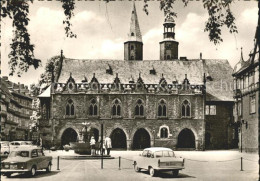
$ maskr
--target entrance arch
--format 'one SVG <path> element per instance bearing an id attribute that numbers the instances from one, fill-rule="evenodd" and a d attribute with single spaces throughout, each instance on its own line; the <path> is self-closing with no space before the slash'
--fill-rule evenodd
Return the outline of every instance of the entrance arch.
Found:
<path id="1" fill-rule="evenodd" d="M 191 148 L 195 149 L 195 137 L 193 133 L 190 129 L 184 128 L 186 129 L 184 129 L 180 132 L 178 136 L 178 140 L 177 147 L 180 148 Z"/>
<path id="2" fill-rule="evenodd" d="M 63 133 L 61 139 L 61 144 L 64 145 L 69 144 L 71 142 L 76 142 L 78 137 L 78 135 L 76 131 L 72 128 L 67 128 Z"/>
<path id="3" fill-rule="evenodd" d="M 148 132 L 143 128 L 141 128 L 137 130 L 134 135 L 133 140 L 133 149 L 142 149 L 150 147 L 150 136 Z"/>
<path id="4" fill-rule="evenodd" d="M 112 143 L 112 148 L 115 149 L 124 149 L 128 148 L 126 146 L 126 136 L 123 130 L 119 128 L 117 128 L 113 130 L 110 136 Z"/>

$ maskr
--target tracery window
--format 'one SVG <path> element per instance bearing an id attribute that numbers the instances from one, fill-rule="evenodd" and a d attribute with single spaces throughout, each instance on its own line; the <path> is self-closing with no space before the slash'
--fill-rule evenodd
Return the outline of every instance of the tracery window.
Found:
<path id="1" fill-rule="evenodd" d="M 191 115 L 191 110 L 189 101 L 185 100 L 184 102 L 183 100 L 182 107 L 182 117 L 190 117 Z"/>
<path id="2" fill-rule="evenodd" d="M 69 99 L 66 105 L 66 114 L 67 116 L 71 116 L 74 115 L 74 104 L 72 100 L 70 99 Z"/>
<path id="3" fill-rule="evenodd" d="M 144 110 L 143 101 L 140 99 L 139 98 L 135 107 L 135 115 L 138 116 L 143 116 L 144 114 Z"/>
<path id="4" fill-rule="evenodd" d="M 115 116 L 120 116 L 121 114 L 121 102 L 117 99 L 115 99 L 113 103 L 112 110 L 112 115 Z"/>
<path id="5" fill-rule="evenodd" d="M 89 111 L 89 115 L 92 116 L 97 116 L 98 114 L 98 108 L 96 99 L 92 99 L 90 103 Z"/>
<path id="6" fill-rule="evenodd" d="M 159 101 L 158 108 L 158 116 L 161 117 L 166 117 L 166 111 L 167 113 L 166 108 L 166 101 L 162 99 L 162 100 Z"/>

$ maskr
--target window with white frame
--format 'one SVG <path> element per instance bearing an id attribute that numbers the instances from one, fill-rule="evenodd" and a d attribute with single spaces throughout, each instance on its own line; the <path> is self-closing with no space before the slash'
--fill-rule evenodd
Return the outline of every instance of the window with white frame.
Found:
<path id="1" fill-rule="evenodd" d="M 160 138 L 168 138 L 168 129 L 166 127 L 162 127 L 160 130 Z"/>
<path id="2" fill-rule="evenodd" d="M 256 101 L 255 94 L 254 96 L 250 96 L 250 112 L 251 114 L 256 112 Z"/>
<path id="3" fill-rule="evenodd" d="M 216 115 L 216 105 L 206 105 L 206 107 L 205 114 L 208 115 Z"/>

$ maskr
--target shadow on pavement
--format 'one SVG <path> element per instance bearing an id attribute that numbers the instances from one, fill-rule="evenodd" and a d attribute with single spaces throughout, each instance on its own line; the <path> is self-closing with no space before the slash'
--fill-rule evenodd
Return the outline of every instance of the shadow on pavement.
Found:
<path id="1" fill-rule="evenodd" d="M 27 174 L 15 174 L 11 175 L 10 179 L 11 178 L 15 178 L 24 179 L 32 179 L 32 180 L 36 178 L 38 178 L 49 177 L 57 174 L 61 171 L 52 171 L 48 173 L 44 171 L 37 171 L 35 176 L 33 177 L 32 177 Z"/>
<path id="2" fill-rule="evenodd" d="M 164 178 L 176 178 L 174 179 L 183 178 L 196 178 L 196 177 L 181 173 L 179 173 L 177 177 L 174 177 L 171 172 L 157 172 L 155 176 L 153 177 L 157 178 L 155 177 Z M 143 171 L 143 170 L 139 173 L 143 174 L 147 174 L 149 175 L 148 171 Z"/>

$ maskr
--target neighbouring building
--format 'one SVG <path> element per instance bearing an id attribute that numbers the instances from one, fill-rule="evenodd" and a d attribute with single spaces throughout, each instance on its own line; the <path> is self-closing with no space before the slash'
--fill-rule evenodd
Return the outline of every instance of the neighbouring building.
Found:
<path id="1" fill-rule="evenodd" d="M 17 84 L 12 82 L 8 80 L 8 77 L 4 76 L 1 78 L 1 100 L 0 98 L 1 104 L 1 109 L 0 113 L 1 117 L 1 140 L 9 141 L 20 140 L 29 140 L 30 124 L 31 122 L 30 117 L 32 114 L 33 109 L 32 108 L 32 102 L 33 98 L 30 96 L 28 87 L 23 84 Z"/>
<path id="2" fill-rule="evenodd" d="M 178 58 L 178 43 L 175 39 L 174 20 L 169 18 L 165 21 L 163 39 L 160 43 L 160 60 L 143 60 L 143 46 L 142 37 L 134 4 L 131 16 L 130 30 L 128 39 L 124 44 L 124 60 L 82 60 L 66 58 L 61 54 L 54 76 L 54 82 L 40 95 L 42 118 L 40 122 L 41 133 L 44 145 L 64 145 L 70 142 L 80 141 L 84 140 L 84 133 L 86 129 L 98 140 L 101 134 L 101 124 L 104 124 L 104 135 L 110 136 L 112 140 L 112 148 L 117 149 L 140 149 L 151 146 L 163 146 L 175 149 L 195 149 L 199 150 L 210 149 L 220 149 L 233 147 L 232 142 L 233 129 L 229 126 L 233 121 L 232 111 L 234 102 L 232 96 L 233 88 L 232 69 L 227 60 L 202 59 L 202 53 L 199 59 L 188 59 L 184 57 Z"/>
<path id="3" fill-rule="evenodd" d="M 258 108 L 259 110 L 259 49 L 257 52 L 255 47 L 254 52 L 249 55 L 249 59 L 246 61 L 244 61 L 242 51 L 241 49 L 241 57 L 239 62 L 234 68 L 233 76 L 234 78 L 234 95 L 235 101 L 234 112 L 236 127 L 236 136 L 239 141 L 239 148 L 248 152 L 258 152 L 258 146 L 259 142 L 258 137 L 258 129 L 259 125 L 258 123 L 259 113 Z"/>

